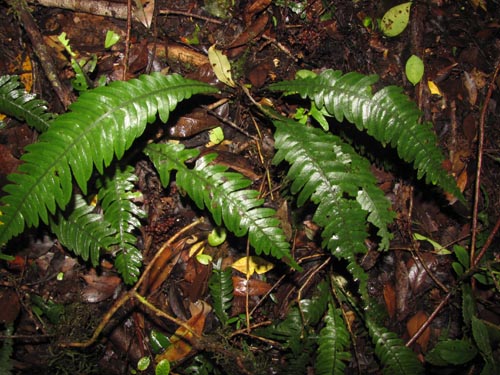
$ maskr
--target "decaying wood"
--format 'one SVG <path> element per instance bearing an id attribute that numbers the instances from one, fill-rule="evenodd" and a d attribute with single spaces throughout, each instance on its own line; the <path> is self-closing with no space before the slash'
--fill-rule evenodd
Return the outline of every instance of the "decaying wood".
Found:
<path id="1" fill-rule="evenodd" d="M 47 7 L 59 8 L 81 12 L 88 13 L 95 15 L 110 17 L 126 20 L 127 18 L 127 3 L 119 3 L 103 0 L 96 1 L 82 0 L 31 0 L 30 3 L 32 3 Z M 141 21 L 136 17 L 134 17 L 136 21 Z"/>

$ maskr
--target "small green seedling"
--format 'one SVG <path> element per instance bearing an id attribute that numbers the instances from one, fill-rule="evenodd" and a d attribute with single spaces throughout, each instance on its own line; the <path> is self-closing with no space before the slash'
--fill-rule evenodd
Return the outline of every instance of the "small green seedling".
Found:
<path id="1" fill-rule="evenodd" d="M 105 41 L 104 46 L 105 44 L 105 49 L 109 49 L 110 48 L 118 42 L 120 38 L 121 37 L 112 30 L 108 30 L 106 34 Z"/>

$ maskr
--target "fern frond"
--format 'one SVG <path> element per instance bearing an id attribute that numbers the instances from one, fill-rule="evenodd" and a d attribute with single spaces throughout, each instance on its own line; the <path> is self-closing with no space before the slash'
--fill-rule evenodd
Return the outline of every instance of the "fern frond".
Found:
<path id="1" fill-rule="evenodd" d="M 87 262 L 89 258 L 93 266 L 97 266 L 99 262 L 101 249 L 107 249 L 117 242 L 115 235 L 117 231 L 99 214 L 93 213 L 95 207 L 90 205 L 79 195 L 74 195 L 74 205 L 69 205 L 67 211 L 71 213 L 66 217 L 62 214 L 59 214 L 56 220 L 51 220 L 50 226 L 52 231 L 57 237 L 60 243 Z"/>
<path id="2" fill-rule="evenodd" d="M 285 119 L 273 121 L 276 127 L 275 138 L 275 145 L 277 152 L 273 160 L 275 164 L 285 160 L 291 164 L 287 175 L 292 181 L 291 192 L 298 195 L 296 203 L 300 206 L 309 199 L 318 205 L 313 220 L 319 225 L 325 227 L 323 238 L 330 249 L 335 252 L 347 246 L 350 253 L 365 252 L 364 241 L 367 237 L 366 220 L 376 226 L 381 237 L 381 248 L 387 249 L 391 238 L 387 226 L 393 221 L 394 215 L 390 210 L 390 203 L 376 185 L 376 181 L 370 170 L 369 162 L 357 154 L 353 148 L 334 135 Z M 345 220 L 353 222 L 356 226 L 346 225 Z"/>
<path id="3" fill-rule="evenodd" d="M 142 196 L 141 192 L 134 192 L 134 183 L 137 179 L 133 167 L 128 166 L 123 170 L 117 170 L 112 177 L 109 176 L 104 179 L 102 187 L 99 190 L 98 196 L 105 220 L 116 230 L 116 245 L 119 250 L 115 264 L 116 268 L 122 276 L 125 283 L 130 285 L 136 282 L 140 273 L 140 268 L 142 265 L 142 256 L 140 251 L 136 246 L 136 238 L 133 232 L 141 226 L 140 219 L 145 217 L 146 213 L 132 201 Z"/>
<path id="4" fill-rule="evenodd" d="M 339 309 L 335 309 L 333 305 L 329 304 L 328 312 L 324 319 L 325 323 L 325 327 L 320 332 L 318 340 L 319 345 L 317 357 L 315 363 L 316 374 L 323 375 L 339 374 L 344 374 L 345 366 L 345 362 L 349 360 L 351 356 L 346 350 L 349 346 L 350 340 L 350 335 L 346 327 Z"/>
<path id="5" fill-rule="evenodd" d="M 155 146 L 151 145 L 145 151 L 147 155 L 156 154 L 152 159 L 164 180 L 168 180 L 167 176 L 172 169 L 177 169 L 176 180 L 177 186 L 185 191 L 200 209 L 207 208 L 211 213 L 215 223 L 220 226 L 223 222 L 227 229 L 239 237 L 248 234 L 250 244 L 254 247 L 257 254 L 269 254 L 278 259 L 287 258 L 293 266 L 297 266 L 290 253 L 290 246 L 286 239 L 277 219 L 275 210 L 261 207 L 265 200 L 258 198 L 260 192 L 246 188 L 251 185 L 251 181 L 245 178 L 239 173 L 227 172 L 227 167 L 210 163 L 216 158 L 216 154 L 207 154 L 197 160 L 194 169 L 189 169 L 181 160 L 186 160 L 187 156 L 182 147 L 163 144 Z"/>
<path id="6" fill-rule="evenodd" d="M 228 311 L 231 308 L 233 296 L 233 290 L 232 273 L 231 268 L 227 268 L 224 270 L 214 268 L 208 284 L 213 301 L 214 312 L 224 327 L 226 325 L 229 318 Z"/>
<path id="7" fill-rule="evenodd" d="M 366 130 L 368 134 L 383 144 L 389 144 L 397 149 L 399 155 L 403 160 L 413 163 L 416 170 L 418 178 L 425 176 L 426 182 L 434 184 L 458 197 L 462 197 L 454 179 L 443 169 L 442 164 L 444 157 L 437 145 L 437 138 L 430 123 L 420 123 L 421 114 L 416 106 L 407 96 L 403 94 L 401 88 L 394 86 L 388 86 L 372 95 L 371 85 L 377 81 L 378 77 L 374 75 L 367 76 L 353 72 L 343 75 L 341 71 L 326 70 L 317 76 L 297 79 L 292 81 L 280 82 L 270 85 L 271 90 L 285 91 L 286 94 L 296 94 L 312 99 L 319 109 L 324 108 L 340 122 L 345 119 L 354 124 L 360 130 Z"/>
<path id="8" fill-rule="evenodd" d="M 36 98 L 36 95 L 27 93 L 19 81 L 19 76 L 14 76 L 6 75 L 0 77 L 0 113 L 4 113 L 8 115 L 27 122 L 31 126 L 40 132 L 44 132 L 48 129 L 53 118 L 53 114 L 47 112 L 47 106 L 45 101 Z"/>
<path id="9" fill-rule="evenodd" d="M 368 318 L 366 322 L 370 335 L 375 346 L 375 353 L 380 360 L 382 364 L 383 373 L 387 375 L 416 375 L 424 373 L 423 367 L 413 351 L 404 345 L 403 341 L 394 333 L 389 331 L 385 328 L 378 325 L 372 320 Z"/>
<path id="10" fill-rule="evenodd" d="M 170 113 L 180 101 L 198 93 L 217 92 L 216 88 L 200 82 L 185 79 L 178 75 L 164 76 L 160 74 L 151 74 L 125 82 L 116 81 L 109 85 L 86 92 L 70 107 L 71 111 L 56 118 L 46 132 L 42 134 L 38 143 L 28 146 L 27 153 L 21 158 L 24 162 L 19 168 L 19 173 L 9 175 L 10 184 L 3 189 L 9 194 L 2 198 L 3 223 L 0 227 L 0 244 L 6 243 L 9 239 L 23 231 L 25 226 L 38 226 L 40 217 L 43 222 L 47 222 L 49 213 L 54 213 L 57 205 L 63 209 L 69 201 L 72 193 L 72 176 L 85 194 L 94 165 L 102 175 L 104 167 L 109 165 L 115 156 L 120 159 L 135 139 L 142 134 L 147 124 L 155 120 L 157 113 L 162 121 L 167 121 Z"/>

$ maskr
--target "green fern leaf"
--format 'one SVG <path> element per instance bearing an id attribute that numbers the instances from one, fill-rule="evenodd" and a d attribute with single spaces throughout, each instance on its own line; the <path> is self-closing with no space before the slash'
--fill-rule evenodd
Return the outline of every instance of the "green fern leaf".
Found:
<path id="1" fill-rule="evenodd" d="M 292 180 L 291 193 L 298 194 L 297 203 L 301 205 L 309 199 L 319 205 L 313 219 L 319 225 L 325 227 L 323 235 L 327 245 L 334 253 L 345 247 L 351 253 L 365 253 L 364 242 L 367 236 L 366 227 L 366 219 L 376 226 L 381 237 L 381 248 L 386 250 L 392 237 L 387 228 L 395 216 L 390 210 L 390 203 L 376 185 L 376 181 L 370 170 L 369 162 L 357 154 L 353 148 L 334 135 L 285 119 L 273 121 L 276 127 L 275 138 L 275 146 L 278 150 L 273 161 L 276 164 L 286 159 L 291 165 L 287 176 Z M 353 225 L 346 225 L 345 220 L 352 222 Z"/>
<path id="2" fill-rule="evenodd" d="M 108 176 L 104 180 L 98 194 L 100 205 L 103 211 L 104 217 L 116 231 L 117 247 L 119 250 L 115 264 L 117 269 L 123 277 L 124 282 L 130 285 L 136 282 L 140 273 L 140 268 L 142 265 L 142 256 L 140 251 L 136 246 L 136 237 L 133 232 L 141 226 L 140 219 L 145 217 L 146 213 L 132 201 L 142 197 L 141 192 L 134 192 L 134 183 L 137 179 L 133 167 L 129 166 L 122 170 L 116 171 L 112 177 Z"/>
<path id="3" fill-rule="evenodd" d="M 250 244 L 254 247 L 257 254 L 269 254 L 278 259 L 287 258 L 293 267 L 298 267 L 290 254 L 290 247 L 280 226 L 274 209 L 261 207 L 265 200 L 258 198 L 260 192 L 246 188 L 251 185 L 251 181 L 245 178 L 240 173 L 227 172 L 227 167 L 220 165 L 212 164 L 217 154 L 205 155 L 197 160 L 194 170 L 187 168 L 183 162 L 192 154 L 186 153 L 182 146 L 167 144 L 155 146 L 151 145 L 144 151 L 149 155 L 153 155 L 152 160 L 164 181 L 168 181 L 170 170 L 177 169 L 176 181 L 177 186 L 185 191 L 200 209 L 207 208 L 211 213 L 215 223 L 219 226 L 223 223 L 229 231 L 240 237 L 248 234 Z"/>
<path id="4" fill-rule="evenodd" d="M 71 213 L 66 218 L 63 214 L 59 214 L 56 220 L 51 220 L 50 224 L 52 232 L 56 235 L 60 243 L 87 262 L 89 258 L 93 266 L 97 266 L 99 262 L 101 249 L 107 249 L 117 242 L 115 235 L 116 231 L 101 215 L 93 212 L 95 207 L 88 205 L 80 195 L 74 195 L 74 205 L 69 205 L 67 211 Z"/>
<path id="5" fill-rule="evenodd" d="M 383 373 L 387 375 L 416 375 L 424 373 L 422 365 L 412 350 L 406 347 L 401 339 L 394 333 L 389 331 L 383 327 L 379 326 L 371 319 L 367 319 L 366 323 L 369 330 L 369 333 L 375 346 L 375 353 L 382 363 L 383 369 Z"/>
<path id="6" fill-rule="evenodd" d="M 350 359 L 350 353 L 345 351 L 349 346 L 350 340 L 350 336 L 339 309 L 335 309 L 332 304 L 329 304 L 328 312 L 324 319 L 325 321 L 325 326 L 320 332 L 318 340 L 319 345 L 317 357 L 315 363 L 316 374 L 321 375 L 340 374 L 344 374 L 345 366 L 345 362 Z"/>
<path id="7" fill-rule="evenodd" d="M 100 87 L 82 94 L 78 101 L 71 105 L 71 111 L 56 118 L 46 132 L 42 134 L 38 143 L 28 146 L 18 173 L 8 176 L 12 183 L 3 188 L 8 194 L 2 200 L 3 223 L 0 227 L 0 244 L 6 243 L 9 239 L 23 231 L 25 226 L 38 226 L 40 217 L 43 222 L 47 222 L 49 213 L 54 213 L 57 205 L 63 209 L 69 201 L 72 193 L 72 176 L 85 194 L 94 165 L 102 175 L 104 167 L 109 165 L 115 156 L 120 159 L 135 139 L 142 134 L 147 124 L 155 120 L 157 113 L 162 121 L 167 121 L 169 114 L 181 100 L 188 98 L 194 94 L 216 92 L 216 88 L 200 82 L 185 79 L 178 75 L 164 76 L 160 74 L 151 74 L 125 82 L 114 82 L 108 86 Z"/>
<path id="8" fill-rule="evenodd" d="M 224 327 L 229 319 L 228 312 L 232 305 L 233 291 L 232 273 L 231 268 L 227 268 L 224 270 L 214 268 L 208 284 L 213 301 L 214 312 Z"/>
<path id="9" fill-rule="evenodd" d="M 371 85 L 377 81 L 378 77 L 374 75 L 367 76 L 353 72 L 344 75 L 339 71 L 326 70 L 317 76 L 297 79 L 292 81 L 281 82 L 270 85 L 270 89 L 284 91 L 288 94 L 298 94 L 313 100 L 319 110 L 324 108 L 340 122 L 345 119 L 354 124 L 360 130 L 365 130 L 377 140 L 383 144 L 390 144 L 397 149 L 399 156 L 405 161 L 414 163 L 418 178 L 425 176 L 426 182 L 435 184 L 456 196 L 462 198 L 455 181 L 442 167 L 444 157 L 437 145 L 437 139 L 430 123 L 420 123 L 421 113 L 398 86 L 388 86 L 372 95 Z"/>
<path id="10" fill-rule="evenodd" d="M 19 76 L 12 76 L 6 75 L 0 77 L 0 112 L 27 122 L 31 126 L 40 132 L 46 131 L 49 127 L 53 117 L 53 114 L 47 112 L 47 106 L 45 101 L 37 99 L 35 95 L 26 92 L 19 81 Z"/>

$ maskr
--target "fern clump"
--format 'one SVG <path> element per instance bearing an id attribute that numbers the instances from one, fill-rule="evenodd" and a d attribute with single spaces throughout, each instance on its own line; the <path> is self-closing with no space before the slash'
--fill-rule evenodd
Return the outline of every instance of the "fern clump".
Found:
<path id="1" fill-rule="evenodd" d="M 170 181 L 170 171 L 176 170 L 176 185 L 187 193 L 200 209 L 206 208 L 211 213 L 215 223 L 219 226 L 224 223 L 225 227 L 236 235 L 240 237 L 248 234 L 250 244 L 255 248 L 257 254 L 263 253 L 269 254 L 278 259 L 282 259 L 297 267 L 297 265 L 290 255 L 290 246 L 280 226 L 274 209 L 261 207 L 265 200 L 258 198 L 260 192 L 247 188 L 251 185 L 251 181 L 245 178 L 239 173 L 227 171 L 227 167 L 220 165 L 212 164 L 217 155 L 213 153 L 205 155 L 198 159 L 193 169 L 188 168 L 184 162 L 198 152 L 186 151 L 182 145 L 168 144 L 151 144 L 145 151 L 155 165 L 158 170 L 164 186 Z"/>
<path id="2" fill-rule="evenodd" d="M 158 114 L 161 120 L 165 122 L 179 101 L 188 98 L 197 93 L 216 92 L 215 88 L 199 82 L 185 79 L 178 75 L 164 76 L 160 74 L 151 74 L 125 82 L 114 82 L 106 87 L 102 87 L 86 92 L 70 107 L 71 111 L 59 116 L 51 122 L 49 129 L 43 133 L 37 143 L 27 146 L 26 151 L 22 158 L 24 162 L 19 168 L 19 172 L 9 176 L 10 184 L 3 188 L 8 194 L 1 199 L 2 223 L 0 227 L 0 244 L 4 244 L 11 238 L 22 232 L 26 226 L 38 226 L 41 219 L 44 223 L 48 223 L 49 214 L 55 214 L 57 207 L 64 209 L 71 198 L 74 178 L 85 195 L 88 182 L 94 166 L 101 175 L 104 171 L 104 166 L 109 166 L 114 158 L 120 159 L 136 138 L 143 133 L 147 123 L 153 122 Z"/>
<path id="3" fill-rule="evenodd" d="M 434 184 L 457 197 L 462 196 L 453 178 L 441 167 L 445 157 L 437 146 L 437 138 L 430 123 L 420 121 L 421 113 L 416 106 L 407 96 L 403 94 L 401 88 L 394 86 L 388 86 L 373 94 L 371 86 L 379 80 L 375 74 L 367 76 L 354 72 L 343 74 L 339 71 L 326 70 L 318 75 L 309 74 L 295 80 L 279 82 L 269 86 L 271 90 L 283 91 L 287 94 L 298 94 L 304 98 L 310 98 L 319 110 L 324 109 L 340 123 L 345 119 L 356 126 L 360 130 L 366 130 L 368 134 L 384 145 L 388 144 L 397 149 L 399 156 L 404 160 L 414 164 L 418 178 L 425 176 L 426 182 Z"/>

